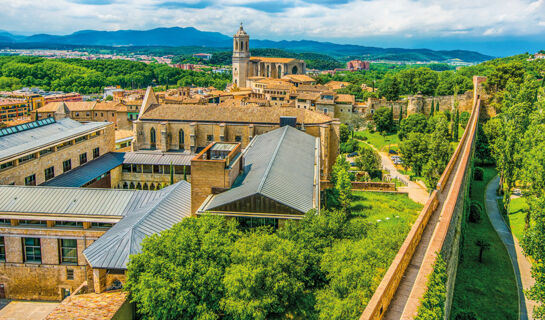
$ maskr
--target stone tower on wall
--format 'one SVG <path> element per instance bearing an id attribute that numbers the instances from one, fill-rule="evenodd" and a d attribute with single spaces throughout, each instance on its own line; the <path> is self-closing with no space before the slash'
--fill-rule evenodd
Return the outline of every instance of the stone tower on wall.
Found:
<path id="1" fill-rule="evenodd" d="M 239 30 L 233 37 L 233 48 L 232 65 L 233 85 L 237 87 L 246 87 L 246 85 L 248 74 L 248 67 L 250 58 L 249 45 L 249 35 L 245 32 L 241 23 Z"/>

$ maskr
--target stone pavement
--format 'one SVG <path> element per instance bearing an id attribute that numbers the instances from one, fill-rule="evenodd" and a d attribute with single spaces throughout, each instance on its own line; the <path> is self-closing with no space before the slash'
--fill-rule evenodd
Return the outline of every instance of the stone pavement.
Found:
<path id="1" fill-rule="evenodd" d="M 59 303 L 51 302 L 18 301 L 12 301 L 0 311 L 0 320 L 42 320 L 59 305 Z"/>
<path id="2" fill-rule="evenodd" d="M 519 297 L 519 319 L 522 320 L 532 319 L 531 312 L 535 303 L 526 299 L 523 290 L 528 289 L 534 282 L 530 272 L 531 265 L 527 259 L 523 254 L 520 246 L 500 213 L 497 201 L 498 197 L 496 191 L 499 185 L 499 176 L 496 177 L 490 181 L 486 188 L 486 211 L 495 230 L 506 247 L 513 266 L 517 284 Z"/>

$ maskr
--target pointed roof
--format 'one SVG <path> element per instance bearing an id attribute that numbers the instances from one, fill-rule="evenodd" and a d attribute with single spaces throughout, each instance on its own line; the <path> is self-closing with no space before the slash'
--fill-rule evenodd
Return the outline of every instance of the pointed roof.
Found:
<path id="1" fill-rule="evenodd" d="M 191 215 L 190 205 L 191 201 L 191 189 L 190 184 L 186 181 L 181 181 L 173 185 L 159 191 L 155 191 L 158 195 L 158 197 L 144 206 L 130 212 L 126 216 L 86 249 L 83 253 L 89 263 L 93 268 L 116 269 L 126 269 L 129 260 L 129 256 L 141 252 L 141 244 L 144 238 L 168 229 L 183 219 Z"/>
<path id="2" fill-rule="evenodd" d="M 248 35 L 243 28 L 242 22 L 241 21 L 240 26 L 238 31 L 235 35 L 235 37 L 248 37 Z"/>
<path id="3" fill-rule="evenodd" d="M 66 115 L 70 113 L 70 111 L 68 107 L 65 102 L 59 102 L 57 105 L 55 112 L 56 115 Z"/>
<path id="4" fill-rule="evenodd" d="M 146 91 L 144 98 L 142 102 L 142 107 L 141 105 L 139 116 L 139 120 L 140 118 L 151 105 L 155 105 L 159 103 L 156 96 L 151 86 L 149 86 Z"/>

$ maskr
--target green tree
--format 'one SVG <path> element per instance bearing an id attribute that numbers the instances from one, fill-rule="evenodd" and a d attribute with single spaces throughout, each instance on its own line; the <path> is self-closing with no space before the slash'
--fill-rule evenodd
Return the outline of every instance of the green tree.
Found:
<path id="1" fill-rule="evenodd" d="M 142 252 L 132 256 L 128 264 L 126 288 L 130 294 L 130 300 L 136 304 L 138 312 L 144 319 L 219 319 L 223 312 L 220 306 L 220 300 L 224 295 L 226 290 L 222 280 L 226 268 L 231 264 L 231 253 L 235 242 L 240 236 L 235 221 L 215 216 L 204 216 L 197 218 L 187 218 L 170 229 L 146 238 L 142 243 Z"/>
<path id="2" fill-rule="evenodd" d="M 427 161 L 423 168 L 423 177 L 429 189 L 434 189 L 448 162 L 450 157 L 451 151 L 449 140 L 448 122 L 443 118 L 439 118 L 434 131 L 429 138 L 428 153 Z"/>
<path id="3" fill-rule="evenodd" d="M 356 166 L 362 171 L 371 172 L 376 171 L 381 169 L 381 158 L 379 154 L 375 150 L 370 147 L 362 147 L 360 151 L 360 156 L 356 160 Z"/>
<path id="4" fill-rule="evenodd" d="M 398 132 L 398 137 L 402 140 L 406 138 L 409 133 L 414 132 L 424 133 L 427 131 L 428 121 L 425 115 L 418 113 L 414 113 L 402 120 Z"/>
<path id="5" fill-rule="evenodd" d="M 460 113 L 460 117 L 459 121 L 461 126 L 465 129 L 468 123 L 470 117 L 470 113 L 466 111 L 462 111 L 464 112 Z"/>
<path id="6" fill-rule="evenodd" d="M 429 275 L 427 284 L 428 288 L 423 297 L 420 305 L 418 309 L 416 320 L 439 320 L 444 318 L 444 308 L 446 300 L 446 294 L 447 290 L 446 285 L 447 279 L 446 264 L 440 254 L 438 254 L 434 265 L 433 272 Z"/>
<path id="7" fill-rule="evenodd" d="M 340 142 L 343 143 L 347 142 L 350 136 L 350 131 L 347 125 L 345 124 L 341 124 L 339 128 L 340 136 Z"/>
<path id="8" fill-rule="evenodd" d="M 428 138 L 426 134 L 416 132 L 412 132 L 408 134 L 406 139 L 400 143 L 400 151 L 405 165 L 411 167 L 416 176 L 422 176 L 422 169 L 427 162 L 429 154 L 428 143 Z"/>
<path id="9" fill-rule="evenodd" d="M 385 97 L 387 100 L 392 101 L 398 100 L 401 93 L 401 89 L 400 84 L 396 76 L 392 74 L 388 74 L 381 82 L 378 88 L 380 96 Z"/>
<path id="10" fill-rule="evenodd" d="M 223 285 L 226 289 L 221 303 L 226 313 L 234 319 L 274 319 L 307 318 L 307 313 L 312 310 L 312 296 L 305 286 L 307 260 L 300 246 L 297 246 L 295 242 L 280 238 L 276 235 L 259 232 L 254 232 L 238 240 L 235 244 L 231 255 L 232 263 L 226 270 Z"/>
<path id="11" fill-rule="evenodd" d="M 393 128 L 394 125 L 393 120 L 392 110 L 389 108 L 385 107 L 381 107 L 374 112 L 373 116 L 373 120 L 375 124 L 376 128 L 377 131 L 382 132 L 391 132 Z"/>

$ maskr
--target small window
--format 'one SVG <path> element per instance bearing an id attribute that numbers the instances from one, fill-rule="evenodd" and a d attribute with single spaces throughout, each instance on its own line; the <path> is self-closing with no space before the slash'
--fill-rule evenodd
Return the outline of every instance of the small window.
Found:
<path id="1" fill-rule="evenodd" d="M 238 136 L 235 136 L 235 141 L 237 142 L 241 142 L 242 141 L 242 137 L 240 135 L 236 135 Z"/>
<path id="2" fill-rule="evenodd" d="M 64 264 L 77 264 L 77 240 L 75 239 L 60 239 L 59 241 L 60 243 L 59 248 L 60 246 L 60 251 L 61 263 Z"/>
<path id="3" fill-rule="evenodd" d="M 214 140 L 214 136 L 212 135 L 207 135 L 207 140 L 208 142 L 212 142 Z"/>
<path id="4" fill-rule="evenodd" d="M 3 170 L 10 168 L 14 166 L 14 162 L 12 161 L 11 161 L 4 163 L 0 164 L 0 171 Z"/>
<path id="5" fill-rule="evenodd" d="M 23 243 L 24 255 L 23 253 L 24 258 L 24 262 L 37 263 L 41 263 L 41 243 L 39 238 L 23 238 Z"/>
<path id="6" fill-rule="evenodd" d="M 100 155 L 99 147 L 95 148 L 93 150 L 93 159 L 95 159 L 99 157 Z"/>
<path id="7" fill-rule="evenodd" d="M 92 222 L 91 227 L 94 228 L 110 228 L 114 225 L 111 223 L 104 223 Z"/>
<path id="8" fill-rule="evenodd" d="M 54 166 L 47 168 L 44 170 L 45 180 L 46 181 L 51 179 L 55 176 L 54 171 Z"/>
<path id="9" fill-rule="evenodd" d="M 79 228 L 83 228 L 83 224 L 82 222 L 68 221 L 56 221 L 54 226 L 61 227 Z"/>
<path id="10" fill-rule="evenodd" d="M 87 161 L 87 154 L 86 152 L 81 154 L 80 153 L 79 159 L 80 165 L 82 165 L 86 163 Z"/>
<path id="11" fill-rule="evenodd" d="M 4 262 L 6 257 L 5 250 L 5 246 L 4 237 L 0 237 L 0 261 Z"/>
<path id="12" fill-rule="evenodd" d="M 63 162 L 63 172 L 67 172 L 67 171 L 71 170 L 71 159 L 69 159 L 64 161 Z"/>
<path id="13" fill-rule="evenodd" d="M 74 280 L 74 270 L 72 269 L 66 269 L 66 279 L 69 280 Z"/>
<path id="14" fill-rule="evenodd" d="M 36 176 L 37 175 L 33 174 L 32 175 L 25 177 L 25 185 L 28 186 L 36 186 Z"/>

